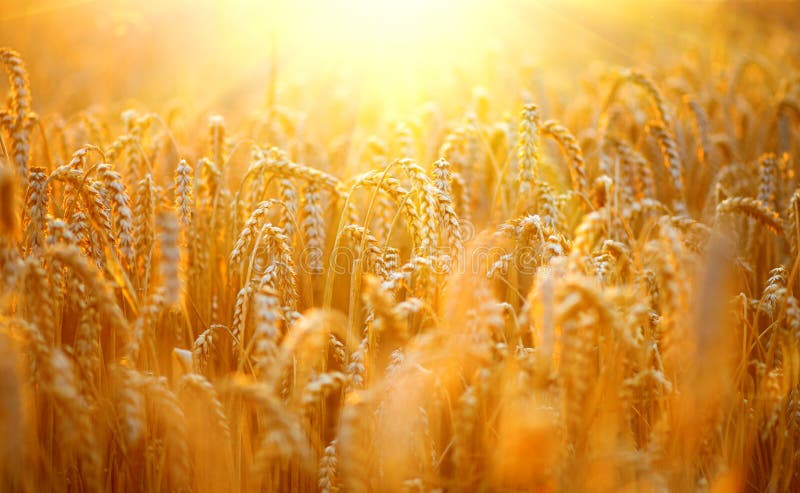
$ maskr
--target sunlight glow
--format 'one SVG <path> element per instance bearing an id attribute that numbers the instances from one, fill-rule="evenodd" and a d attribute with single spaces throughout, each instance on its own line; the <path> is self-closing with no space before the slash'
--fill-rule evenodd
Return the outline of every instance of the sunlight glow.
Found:
<path id="1" fill-rule="evenodd" d="M 587 59 L 586 55 L 603 50 L 626 64 L 631 50 L 649 37 L 664 42 L 676 34 L 665 31 L 659 19 L 646 13 L 648 6 L 627 0 L 613 0 L 613 7 L 596 0 L 267 0 L 66 0 L 43 0 L 35 5 L 22 0 L 7 0 L 0 22 L 47 25 L 51 36 L 74 48 L 68 53 L 51 58 L 51 70 L 63 69 L 63 76 L 95 80 L 93 100 L 101 90 L 111 97 L 157 98 L 159 94 L 178 94 L 190 100 L 196 94 L 225 99 L 234 94 L 253 94 L 277 76 L 280 91 L 303 91 L 310 83 L 325 87 L 347 100 L 351 106 L 404 110 L 443 96 L 469 79 L 477 86 L 491 86 L 504 64 L 515 60 L 518 76 L 530 79 L 543 67 L 552 78 L 570 60 Z M 125 60 L 132 73 L 149 73 L 148 77 L 122 77 L 113 60 Z M 636 35 L 615 28 L 621 18 L 636 18 Z M 73 18 L 86 28 L 77 32 L 62 30 L 66 18 Z M 69 104 L 82 105 L 78 95 L 63 94 Z M 29 40 L 9 38 L 6 43 L 19 45 Z M 563 83 L 576 83 L 568 77 Z"/>
<path id="2" fill-rule="evenodd" d="M 305 71 L 310 65 L 315 70 L 326 70 L 353 75 L 370 84 L 379 82 L 385 89 L 388 81 L 393 92 L 407 79 L 419 79 L 420 72 L 432 72 L 434 61 L 440 67 L 470 59 L 478 52 L 469 52 L 470 48 L 478 49 L 478 45 L 470 46 L 474 37 L 479 3 L 473 0 L 458 2 L 447 0 L 421 0 L 395 1 L 345 0 L 332 2 L 324 0 L 302 0 L 298 2 L 273 2 L 268 9 L 248 0 L 242 0 L 235 2 L 224 2 L 223 15 L 240 20 L 243 14 L 252 21 L 249 26 L 226 25 L 222 28 L 239 34 L 244 48 L 238 52 L 246 58 L 264 50 L 264 41 L 273 44 L 290 65 L 302 59 Z"/>

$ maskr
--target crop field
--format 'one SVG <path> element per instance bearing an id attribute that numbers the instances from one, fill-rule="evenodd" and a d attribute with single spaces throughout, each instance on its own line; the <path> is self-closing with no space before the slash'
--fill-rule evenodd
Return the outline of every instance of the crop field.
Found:
<path id="1" fill-rule="evenodd" d="M 0 490 L 12 492 L 725 492 L 800 492 L 800 293 L 800 125 L 800 3 L 551 0 L 264 1 L 1 0 L 0 14 L 0 171 Z"/>

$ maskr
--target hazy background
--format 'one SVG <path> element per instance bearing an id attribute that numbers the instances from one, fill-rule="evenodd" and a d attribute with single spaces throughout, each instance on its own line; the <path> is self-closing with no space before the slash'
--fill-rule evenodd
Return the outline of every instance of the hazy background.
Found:
<path id="1" fill-rule="evenodd" d="M 468 80 L 496 88 L 501 66 L 514 66 L 522 78 L 546 69 L 549 77 L 560 77 L 564 84 L 576 83 L 576 75 L 600 61 L 625 66 L 648 64 L 640 54 L 647 45 L 676 50 L 678 45 L 692 45 L 681 26 L 700 22 L 712 25 L 718 15 L 733 15 L 748 23 L 758 19 L 771 28 L 791 29 L 797 26 L 798 2 L 655 1 L 409 0 L 402 2 L 359 0 L 236 1 L 208 0 L 132 1 L 52 0 L 3 0 L 0 15 L 0 45 L 12 46 L 25 56 L 31 76 L 35 106 L 40 112 L 56 108 L 63 112 L 79 110 L 92 103 L 124 105 L 130 99 L 150 106 L 173 100 L 217 107 L 271 100 L 290 100 L 295 105 L 311 107 L 317 94 L 332 94 L 366 103 L 373 108 L 402 109 L 435 97 L 442 91 L 461 90 L 458 80 Z"/>

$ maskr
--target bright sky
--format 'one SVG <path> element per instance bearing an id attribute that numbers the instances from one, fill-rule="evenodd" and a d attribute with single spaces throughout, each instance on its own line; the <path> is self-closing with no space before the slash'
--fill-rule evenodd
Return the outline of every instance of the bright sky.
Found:
<path id="1" fill-rule="evenodd" d="M 460 79 L 488 85 L 500 63 L 553 68 L 577 60 L 584 66 L 600 55 L 624 64 L 640 41 L 672 42 L 677 32 L 665 26 L 650 3 L 627 0 L 124 0 L 3 0 L 4 7 L 0 14 L 0 43 L 17 47 L 29 59 L 47 66 L 48 73 L 34 70 L 34 87 L 72 79 L 76 92 L 61 96 L 76 103 L 107 98 L 179 95 L 189 97 L 200 92 L 224 99 L 234 92 L 263 92 L 271 70 L 276 67 L 284 88 L 291 84 L 328 84 L 334 92 L 336 79 L 347 78 L 349 86 L 389 105 L 404 106 L 432 96 L 435 91 L 449 90 Z M 716 2 L 664 2 L 658 2 L 687 16 Z M 622 29 L 624 18 L 636 18 L 635 29 Z M 93 87 L 94 94 L 81 94 L 79 87 Z"/>

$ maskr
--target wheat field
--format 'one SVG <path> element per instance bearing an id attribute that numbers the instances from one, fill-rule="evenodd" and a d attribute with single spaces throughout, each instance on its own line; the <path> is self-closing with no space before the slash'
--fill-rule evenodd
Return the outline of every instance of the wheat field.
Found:
<path id="1" fill-rule="evenodd" d="M 8 1 L 10 15 L 0 14 L 0 59 L 6 75 L 0 109 L 0 485 L 1 491 L 260 492 L 781 492 L 800 491 L 800 303 L 793 290 L 800 287 L 800 4 L 717 2 L 687 16 L 688 1 L 658 17 L 646 17 L 625 1 L 630 16 L 613 18 L 607 46 L 575 31 L 562 65 L 556 52 L 531 63 L 522 27 L 508 28 L 506 45 L 464 55 L 473 68 L 439 80 L 420 69 L 407 80 L 424 90 L 416 101 L 396 71 L 364 81 L 326 72 L 320 58 L 304 76 L 267 53 L 268 70 L 248 75 L 252 84 L 225 86 L 235 61 L 225 38 L 189 86 L 169 85 L 179 71 L 202 65 L 201 58 L 179 59 L 155 40 L 105 45 L 90 18 L 80 3 L 49 12 L 25 14 L 24 2 Z M 575 1 L 551 17 L 553 32 L 563 16 L 597 27 Z M 417 63 L 422 47 L 408 59 L 388 63 Z M 159 32 L 175 20 L 148 27 Z"/>

